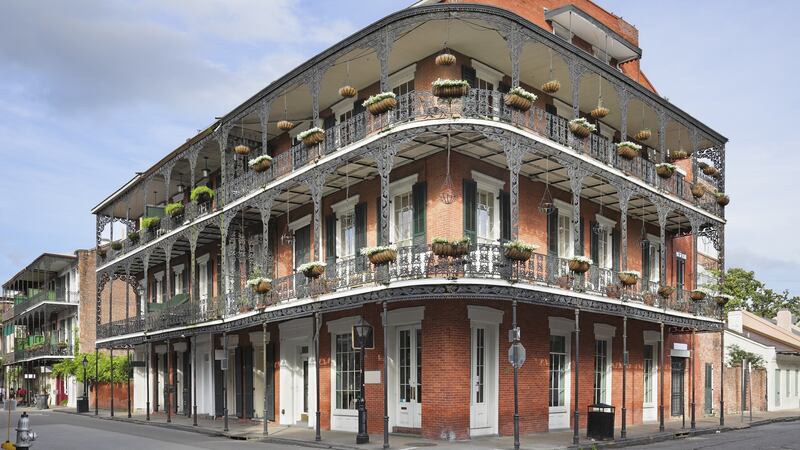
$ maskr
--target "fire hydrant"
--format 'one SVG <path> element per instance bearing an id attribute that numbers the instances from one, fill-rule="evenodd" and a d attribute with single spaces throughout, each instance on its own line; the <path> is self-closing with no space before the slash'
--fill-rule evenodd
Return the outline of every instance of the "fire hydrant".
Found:
<path id="1" fill-rule="evenodd" d="M 17 439 L 15 445 L 17 449 L 29 449 L 37 437 L 36 433 L 30 429 L 30 420 L 27 412 L 23 412 L 19 420 L 16 428 L 17 434 Z"/>

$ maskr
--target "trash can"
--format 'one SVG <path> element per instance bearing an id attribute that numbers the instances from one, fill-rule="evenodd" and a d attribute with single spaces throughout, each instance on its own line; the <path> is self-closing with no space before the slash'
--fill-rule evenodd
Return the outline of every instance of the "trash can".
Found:
<path id="1" fill-rule="evenodd" d="M 86 397 L 81 397 L 77 399 L 77 413 L 88 413 L 89 411 L 89 399 Z"/>
<path id="2" fill-rule="evenodd" d="M 589 405 L 587 417 L 587 438 L 598 440 L 614 440 L 614 434 L 615 406 L 600 403 L 602 404 L 597 404 Z"/>
<path id="3" fill-rule="evenodd" d="M 36 408 L 40 410 L 45 409 L 49 409 L 49 395 L 47 394 L 37 394 L 35 397 Z"/>

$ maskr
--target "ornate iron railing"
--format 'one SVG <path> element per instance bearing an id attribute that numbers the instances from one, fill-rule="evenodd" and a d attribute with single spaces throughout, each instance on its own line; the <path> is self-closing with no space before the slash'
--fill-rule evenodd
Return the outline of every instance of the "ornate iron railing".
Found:
<path id="1" fill-rule="evenodd" d="M 512 261 L 506 257 L 500 244 L 479 244 L 473 246 L 467 254 L 460 257 L 438 256 L 426 245 L 399 248 L 396 262 L 381 266 L 373 266 L 364 255 L 342 259 L 328 266 L 324 274 L 318 278 L 307 278 L 302 274 L 292 274 L 273 280 L 271 290 L 265 294 L 259 294 L 243 285 L 245 280 L 239 276 L 235 281 L 241 282 L 238 294 L 230 293 L 223 299 L 204 300 L 107 324 L 102 324 L 97 328 L 98 337 L 103 338 L 146 330 L 157 330 L 205 322 L 225 316 L 233 316 L 259 310 L 272 305 L 287 305 L 300 300 L 362 287 L 374 287 L 404 280 L 439 279 L 492 279 L 559 288 L 617 299 L 633 304 L 647 305 L 665 310 L 684 312 L 706 317 L 719 317 L 720 310 L 711 299 L 692 301 L 687 292 L 677 290 L 665 298 L 658 295 L 658 283 L 640 282 L 633 286 L 622 287 L 612 269 L 591 265 L 586 273 L 579 274 L 569 270 L 569 259 L 536 253 L 527 261 Z"/>
<path id="2" fill-rule="evenodd" d="M 13 313 L 15 316 L 20 314 L 43 302 L 54 302 L 70 304 L 77 304 L 79 301 L 79 293 L 72 291 L 41 291 L 36 294 L 26 299 L 20 299 L 16 301 L 13 307 Z"/>
<path id="3" fill-rule="evenodd" d="M 39 344 L 31 347 L 23 348 L 16 348 L 14 351 L 14 355 L 15 361 L 39 357 L 71 356 L 73 356 L 73 349 L 71 345 L 65 343 L 63 344 Z"/>

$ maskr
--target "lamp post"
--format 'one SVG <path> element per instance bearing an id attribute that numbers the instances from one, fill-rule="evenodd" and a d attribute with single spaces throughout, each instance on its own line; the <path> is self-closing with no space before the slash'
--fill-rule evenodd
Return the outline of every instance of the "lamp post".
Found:
<path id="1" fill-rule="evenodd" d="M 88 360 L 86 355 L 84 355 L 81 363 L 83 367 L 84 391 L 84 398 L 88 398 L 87 384 L 86 371 L 88 363 Z"/>
<path id="2" fill-rule="evenodd" d="M 357 403 L 358 417 L 358 432 L 356 439 L 356 444 L 364 444 L 369 442 L 369 437 L 367 429 L 367 412 L 365 398 L 365 351 L 367 347 L 374 347 L 372 327 L 362 321 L 359 325 L 354 325 L 352 330 L 353 342 L 353 347 L 360 350 L 360 396 Z"/>

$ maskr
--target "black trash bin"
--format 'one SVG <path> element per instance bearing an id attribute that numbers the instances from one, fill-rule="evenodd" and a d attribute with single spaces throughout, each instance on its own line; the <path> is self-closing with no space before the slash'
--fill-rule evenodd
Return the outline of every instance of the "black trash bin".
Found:
<path id="1" fill-rule="evenodd" d="M 77 400 L 77 413 L 88 413 L 89 411 L 89 399 L 86 397 L 79 397 Z"/>
<path id="2" fill-rule="evenodd" d="M 600 403 L 602 404 L 597 404 L 589 405 L 587 417 L 587 438 L 598 440 L 614 440 L 614 434 L 615 406 Z"/>

